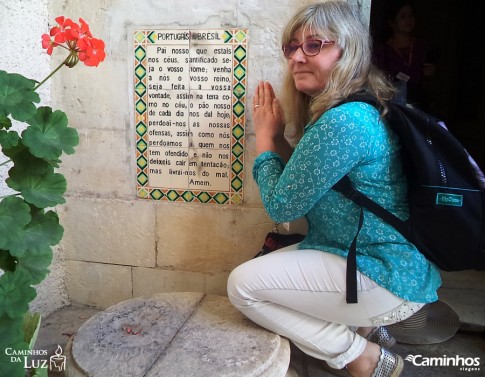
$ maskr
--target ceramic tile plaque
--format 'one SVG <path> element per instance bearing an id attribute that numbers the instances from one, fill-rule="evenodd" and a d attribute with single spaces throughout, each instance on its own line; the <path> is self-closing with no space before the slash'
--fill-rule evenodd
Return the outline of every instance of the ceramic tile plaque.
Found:
<path id="1" fill-rule="evenodd" d="M 137 183 L 138 196 L 145 199 L 224 204 L 240 204 L 243 199 L 244 140 L 247 76 L 247 29 L 231 29 L 227 30 L 138 30 L 134 32 L 134 106 L 136 137 Z"/>

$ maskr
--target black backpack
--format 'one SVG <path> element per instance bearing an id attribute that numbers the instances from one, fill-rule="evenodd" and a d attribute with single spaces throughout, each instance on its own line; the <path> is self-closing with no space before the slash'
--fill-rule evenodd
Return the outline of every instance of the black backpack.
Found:
<path id="1" fill-rule="evenodd" d="M 390 109 L 385 117 L 393 130 L 398 134 L 401 145 L 403 168 L 408 180 L 408 193 L 410 217 L 407 221 L 403 221 L 355 189 L 346 175 L 332 188 L 361 206 L 361 212 L 358 230 L 350 248 L 347 260 L 347 303 L 357 303 L 356 264 L 356 240 L 364 220 L 363 207 L 372 212 L 391 225 L 416 246 L 423 255 L 440 269 L 447 271 L 458 271 L 472 269 L 485 270 L 485 180 L 482 172 L 458 140 L 434 117 L 418 109 L 395 103 L 389 103 Z M 380 108 L 375 98 L 366 96 L 357 96 L 343 102 L 361 101 Z"/>

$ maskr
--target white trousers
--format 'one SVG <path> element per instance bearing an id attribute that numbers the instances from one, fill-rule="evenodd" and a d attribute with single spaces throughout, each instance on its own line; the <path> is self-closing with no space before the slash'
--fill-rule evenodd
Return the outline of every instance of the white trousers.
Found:
<path id="1" fill-rule="evenodd" d="M 366 345 L 366 339 L 355 333 L 356 327 L 372 327 L 399 322 L 410 316 L 424 305 L 403 300 L 377 284 L 372 280 L 358 272 L 358 304 L 346 304 L 346 261 L 342 257 L 316 250 L 296 250 L 296 244 L 259 258 L 253 259 L 237 267 L 230 275 L 228 281 L 228 296 L 232 304 L 251 320 L 265 328 L 289 339 L 306 354 L 325 361 L 332 367 L 340 369 L 361 355 Z"/>

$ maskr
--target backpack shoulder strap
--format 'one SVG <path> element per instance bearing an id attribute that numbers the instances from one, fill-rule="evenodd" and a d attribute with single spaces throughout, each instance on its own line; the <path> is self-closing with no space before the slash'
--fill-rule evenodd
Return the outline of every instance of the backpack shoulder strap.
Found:
<path id="1" fill-rule="evenodd" d="M 386 222 L 391 225 L 410 241 L 413 242 L 413 236 L 406 222 L 400 219 L 392 213 L 356 189 L 354 187 L 348 176 L 346 175 L 337 182 L 332 188 L 357 204 L 365 208 Z"/>
<path id="2" fill-rule="evenodd" d="M 347 175 L 345 175 L 331 188 L 340 193 L 345 197 L 351 200 L 360 207 L 360 212 L 358 228 L 355 236 L 349 248 L 349 252 L 347 257 L 346 280 L 346 288 L 347 286 L 346 299 L 347 303 L 357 303 L 357 274 L 356 251 L 356 244 L 358 235 L 363 225 L 364 219 L 364 213 L 363 208 L 365 208 L 373 213 L 392 226 L 411 242 L 413 242 L 413 238 L 412 233 L 407 223 L 403 221 L 396 216 L 362 193 L 355 188 Z"/>
<path id="3" fill-rule="evenodd" d="M 364 214 L 363 207 L 360 203 L 358 192 L 353 187 L 350 180 L 347 176 L 343 176 L 332 188 L 336 191 L 341 193 L 346 197 L 357 203 L 360 207 L 360 211 L 359 222 L 357 231 L 349 248 L 349 251 L 346 260 L 347 265 L 346 268 L 346 302 L 349 304 L 358 302 L 357 295 L 357 276 L 356 247 L 357 239 L 364 222 Z"/>

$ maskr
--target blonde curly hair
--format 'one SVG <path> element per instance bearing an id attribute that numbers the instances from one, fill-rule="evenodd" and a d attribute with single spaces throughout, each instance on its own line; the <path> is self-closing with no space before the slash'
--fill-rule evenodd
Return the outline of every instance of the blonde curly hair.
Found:
<path id="1" fill-rule="evenodd" d="M 372 64 L 372 44 L 369 32 L 361 20 L 358 10 L 343 1 L 328 1 L 301 8 L 288 23 L 283 32 L 282 39 L 282 44 L 290 42 L 299 29 L 308 30 L 327 39 L 335 41 L 342 53 L 325 85 L 324 89 L 316 95 L 310 96 L 297 90 L 291 73 L 287 70 L 282 89 L 285 114 L 287 121 L 292 124 L 296 131 L 296 139 L 302 136 L 304 127 L 310 122 L 314 122 L 327 110 L 342 100 L 353 94 L 364 91 L 376 97 L 383 109 L 383 115 L 387 110 L 386 101 L 390 100 L 394 93 L 394 88 L 383 73 Z"/>

